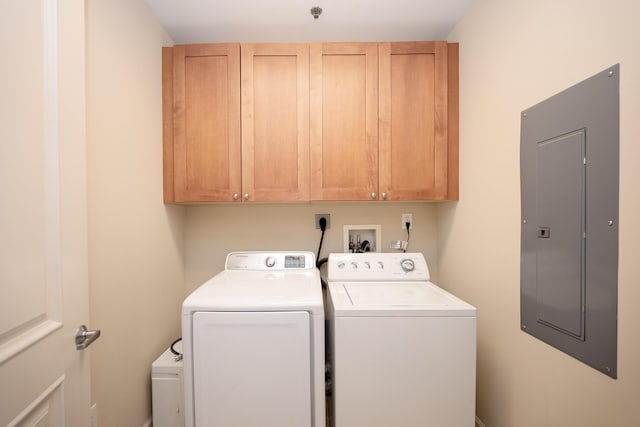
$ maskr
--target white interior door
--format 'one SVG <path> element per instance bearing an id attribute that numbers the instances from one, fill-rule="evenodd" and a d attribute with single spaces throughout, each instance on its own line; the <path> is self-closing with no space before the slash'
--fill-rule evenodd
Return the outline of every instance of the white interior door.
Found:
<path id="1" fill-rule="evenodd" d="M 0 385 L 0 426 L 89 426 L 89 381 L 87 353 L 75 349 L 74 335 L 78 326 L 88 321 L 85 149 L 84 58 L 84 0 L 31 0 L 9 1 L 1 0 L 0 5 L 0 40 L 4 41 L 0 71 Z"/>

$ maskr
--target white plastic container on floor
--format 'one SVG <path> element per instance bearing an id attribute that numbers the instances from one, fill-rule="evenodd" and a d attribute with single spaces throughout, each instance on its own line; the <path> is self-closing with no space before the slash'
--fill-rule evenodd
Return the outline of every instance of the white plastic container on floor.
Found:
<path id="1" fill-rule="evenodd" d="M 152 385 L 152 401 L 153 423 L 153 427 L 185 427 L 184 408 L 183 377 L 183 361 L 175 361 L 175 355 L 168 349 L 153 362 L 151 371 Z M 181 352 L 181 345 L 177 344 L 175 349 Z"/>

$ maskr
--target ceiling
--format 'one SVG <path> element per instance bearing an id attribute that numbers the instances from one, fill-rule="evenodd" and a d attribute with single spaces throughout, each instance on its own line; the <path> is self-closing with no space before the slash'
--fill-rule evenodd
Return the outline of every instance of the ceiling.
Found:
<path id="1" fill-rule="evenodd" d="M 233 42 L 302 42 L 325 41 L 390 41 L 413 40 L 444 40 L 468 7 L 472 0 L 253 0 L 144 0 L 151 8 L 159 21 L 176 43 Z M 309 10 L 316 5 L 322 8 L 322 14 L 315 20 Z"/>

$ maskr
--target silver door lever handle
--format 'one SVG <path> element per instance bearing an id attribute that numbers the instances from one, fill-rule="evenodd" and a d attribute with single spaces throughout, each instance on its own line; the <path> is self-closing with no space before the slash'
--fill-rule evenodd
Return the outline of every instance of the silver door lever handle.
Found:
<path id="1" fill-rule="evenodd" d="M 96 340 L 100 337 L 101 331 L 99 330 L 88 330 L 85 325 L 81 325 L 76 332 L 75 338 L 76 348 L 78 350 L 82 350 L 86 348 Z"/>

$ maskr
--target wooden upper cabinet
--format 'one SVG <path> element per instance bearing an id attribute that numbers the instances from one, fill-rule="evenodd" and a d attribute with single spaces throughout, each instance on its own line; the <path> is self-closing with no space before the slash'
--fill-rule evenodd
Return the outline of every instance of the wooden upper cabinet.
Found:
<path id="1" fill-rule="evenodd" d="M 452 49 L 452 70 L 449 74 L 448 44 L 444 42 L 396 42 L 379 44 L 379 156 L 380 194 L 387 200 L 442 200 L 457 197 L 457 44 Z M 454 132 L 456 140 L 450 143 L 456 146 L 449 151 L 450 133 Z M 450 112 L 455 115 L 451 124 L 448 120 Z M 456 86 L 450 92 L 449 81 Z"/>
<path id="2" fill-rule="evenodd" d="M 309 44 L 243 44 L 241 48 L 242 150 L 242 191 L 244 201 L 309 201 Z"/>
<path id="3" fill-rule="evenodd" d="M 311 105 L 310 128 L 311 170 L 311 200 L 376 200 L 378 190 L 378 43 L 323 43 L 310 45 L 310 83 Z"/>
<path id="4" fill-rule="evenodd" d="M 458 44 L 444 42 L 389 42 L 381 43 L 245 44 L 216 44 L 180 45 L 163 49 L 163 111 L 164 199 L 166 203 L 231 201 L 388 200 L 441 200 L 458 198 Z"/>
<path id="5" fill-rule="evenodd" d="M 165 123 L 165 174 L 171 168 L 173 176 L 173 188 L 169 178 L 165 177 L 165 202 L 180 202 L 230 201 L 241 192 L 240 88 L 240 44 L 203 44 L 199 45 L 177 45 L 165 51 L 164 65 L 165 85 L 163 92 Z M 172 88 L 168 88 L 168 80 L 172 80 Z M 172 122 L 172 129 L 168 129 L 167 122 Z M 172 111 L 168 111 L 167 105 L 173 105 Z M 172 78 L 165 78 L 169 72 Z M 166 57 L 171 54 L 171 61 Z"/>

